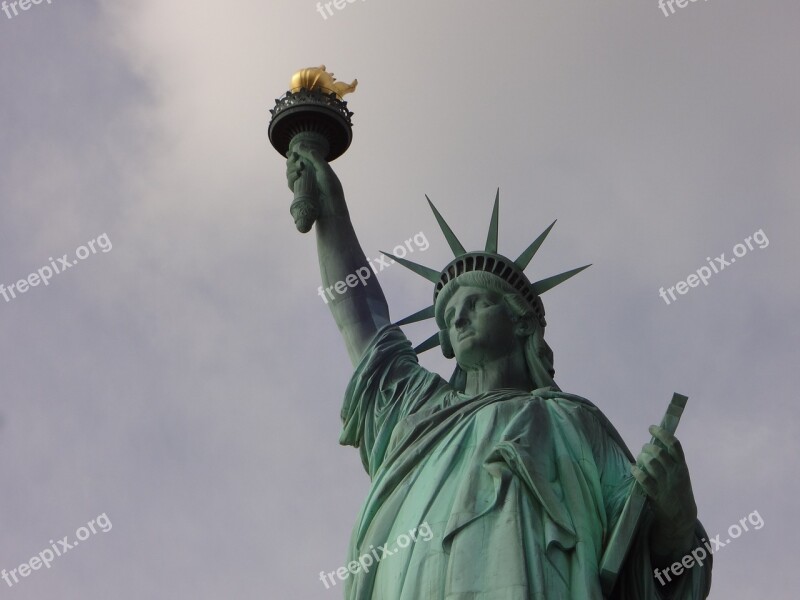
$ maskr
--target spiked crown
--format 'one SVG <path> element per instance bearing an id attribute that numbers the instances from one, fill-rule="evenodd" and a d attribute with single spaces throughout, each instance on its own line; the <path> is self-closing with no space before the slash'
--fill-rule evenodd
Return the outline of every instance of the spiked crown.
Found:
<path id="1" fill-rule="evenodd" d="M 577 268 L 531 283 L 524 271 L 554 225 L 555 221 L 542 232 L 525 250 L 517 259 L 513 261 L 498 253 L 498 232 L 499 188 L 495 200 L 484 251 L 467 252 L 437 209 L 426 195 L 427 200 L 442 231 L 455 257 L 441 272 L 386 252 L 382 253 L 435 284 L 433 296 L 433 304 L 397 322 L 396 325 L 403 325 L 422 321 L 436 316 L 435 306 L 439 295 L 446 286 L 463 274 L 470 272 L 483 272 L 497 277 L 509 285 L 523 298 L 533 311 L 540 325 L 545 327 L 544 310 L 540 295 L 572 277 L 590 265 Z M 439 331 L 413 349 L 419 354 L 441 344 L 444 331 Z M 451 352 L 444 352 L 448 358 L 452 358 Z M 443 323 L 437 323 L 441 329 L 445 329 Z"/>

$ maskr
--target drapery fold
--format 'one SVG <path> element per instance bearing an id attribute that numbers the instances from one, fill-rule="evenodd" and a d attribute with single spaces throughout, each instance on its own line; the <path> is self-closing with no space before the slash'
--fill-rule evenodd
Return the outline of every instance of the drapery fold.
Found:
<path id="1" fill-rule="evenodd" d="M 422 368 L 407 339 L 398 328 L 389 325 L 377 334 L 351 379 L 343 403 L 341 443 L 357 447 L 373 484 L 352 533 L 347 562 L 351 562 L 381 546 L 395 550 L 367 569 L 359 569 L 344 581 L 347 600 L 527 600 L 531 598 L 602 600 L 598 572 L 600 558 L 633 481 L 630 471 L 632 455 L 599 409 L 583 398 L 544 388 L 531 392 L 496 390 L 471 397 L 453 390 L 441 377 Z M 662 590 L 652 575 L 647 538 L 649 524 L 645 524 L 622 574 L 614 598 L 644 600 L 661 598 Z M 705 597 L 710 580 L 710 564 L 687 572 L 673 591 L 681 600 Z M 433 535 L 400 549 L 396 543 L 398 537 L 425 522 Z"/>

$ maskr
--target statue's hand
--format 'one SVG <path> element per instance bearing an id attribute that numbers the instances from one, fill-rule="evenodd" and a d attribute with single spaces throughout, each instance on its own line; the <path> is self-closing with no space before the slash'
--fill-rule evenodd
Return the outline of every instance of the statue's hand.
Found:
<path id="1" fill-rule="evenodd" d="M 322 157 L 316 149 L 304 144 L 299 144 L 287 154 L 287 180 L 289 188 L 293 191 L 295 182 L 306 169 L 313 172 L 319 195 L 319 203 L 320 217 L 336 215 L 349 215 L 345 202 L 341 182 L 326 160 Z"/>
<path id="2" fill-rule="evenodd" d="M 649 428 L 650 433 L 664 445 L 646 444 L 637 458 L 636 465 L 632 466 L 632 474 L 650 499 L 655 516 L 651 533 L 651 547 L 655 554 L 663 558 L 681 556 L 690 550 L 694 539 L 694 528 L 697 515 L 697 510 L 685 457 L 680 443 L 676 437 L 660 427 L 654 425 Z"/>

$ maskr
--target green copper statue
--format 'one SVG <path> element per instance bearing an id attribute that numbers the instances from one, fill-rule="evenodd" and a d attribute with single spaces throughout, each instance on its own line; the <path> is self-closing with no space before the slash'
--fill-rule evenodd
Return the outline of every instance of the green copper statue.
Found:
<path id="1" fill-rule="evenodd" d="M 315 226 L 323 288 L 347 281 L 347 289 L 329 303 L 355 370 L 343 400 L 341 444 L 358 448 L 372 486 L 352 532 L 346 568 L 321 576 L 326 586 L 341 585 L 348 600 L 500 600 L 699 599 L 707 597 L 711 578 L 711 554 L 692 552 L 709 544 L 699 521 L 688 470 L 679 441 L 663 427 L 650 427 L 655 443 L 646 444 L 635 461 L 616 431 L 598 408 L 585 399 L 561 391 L 554 380 L 553 355 L 544 338 L 545 314 L 540 295 L 582 269 L 531 283 L 523 272 L 552 225 L 514 262 L 497 253 L 498 199 L 495 203 L 484 251 L 467 252 L 432 203 L 433 212 L 456 258 L 440 272 L 395 256 L 396 260 L 434 283 L 433 305 L 393 325 L 386 300 L 376 278 L 353 277 L 370 270 L 351 223 L 341 183 L 317 149 L 297 142 L 287 153 L 287 178 L 291 190 L 300 177 L 313 177 L 318 194 Z M 640 485 L 650 503 L 612 592 L 603 593 L 599 564 L 632 486 Z M 458 363 L 449 381 L 419 366 L 416 353 L 437 346 Z M 439 331 L 414 351 L 398 325 L 434 317 Z M 431 535 L 409 542 L 408 532 L 424 530 Z"/>

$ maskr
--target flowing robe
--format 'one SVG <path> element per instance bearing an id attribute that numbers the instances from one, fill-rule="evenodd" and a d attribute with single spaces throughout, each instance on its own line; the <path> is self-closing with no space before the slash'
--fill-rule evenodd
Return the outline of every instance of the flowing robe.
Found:
<path id="1" fill-rule="evenodd" d="M 348 561 L 362 561 L 344 581 L 346 600 L 598 600 L 603 598 L 598 572 L 600 559 L 632 484 L 631 453 L 599 409 L 583 398 L 544 388 L 530 392 L 506 389 L 471 396 L 455 391 L 444 379 L 420 366 L 408 340 L 396 326 L 386 326 L 375 336 L 350 381 L 342 409 L 343 429 L 339 443 L 357 447 L 373 484 L 350 537 Z M 654 578 L 647 538 L 649 519 L 634 543 L 613 597 L 628 600 L 705 598 L 710 584 L 710 563 L 685 570 L 669 593 Z M 430 535 L 409 542 L 409 533 L 416 528 Z M 705 534 L 698 522 L 696 547 Z"/>

